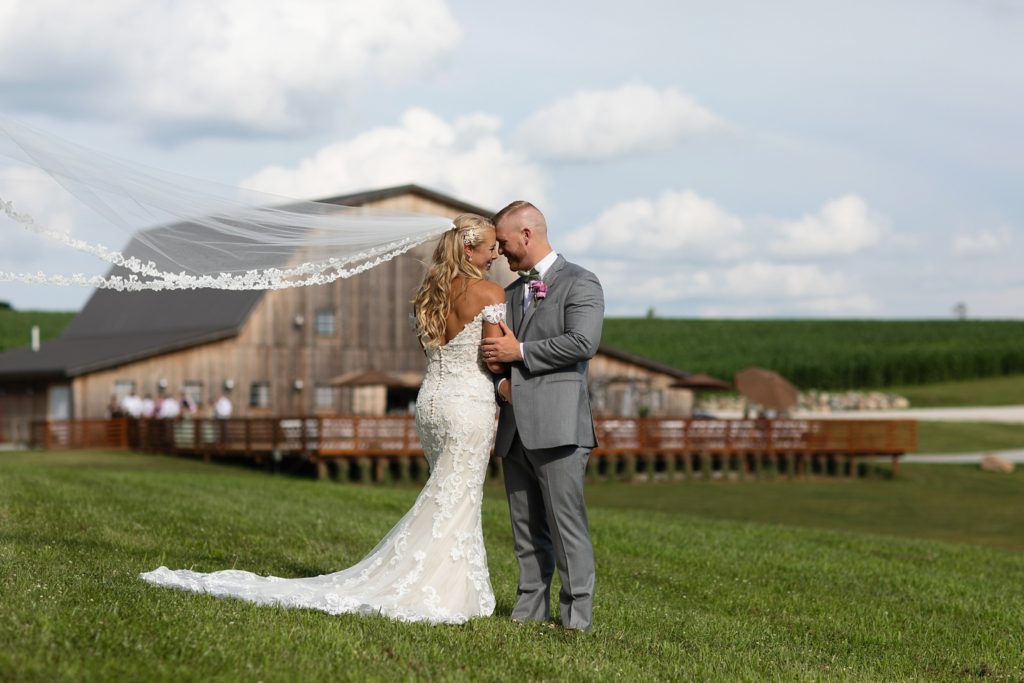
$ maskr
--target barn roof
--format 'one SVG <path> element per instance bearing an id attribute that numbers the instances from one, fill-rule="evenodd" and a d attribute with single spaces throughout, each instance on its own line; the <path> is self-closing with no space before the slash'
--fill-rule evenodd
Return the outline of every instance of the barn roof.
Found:
<path id="1" fill-rule="evenodd" d="M 640 367 L 653 372 L 670 376 L 679 380 L 684 380 L 690 377 L 692 373 L 659 362 L 615 347 L 611 347 L 602 343 L 598 348 L 598 353 L 620 361 Z"/>
<path id="2" fill-rule="evenodd" d="M 47 342 L 36 353 L 27 347 L 0 354 L 0 380 L 71 377 L 218 340 L 236 336 L 263 295 L 263 291 L 184 290 L 125 293 L 102 289 L 95 291 L 85 306 L 73 320 L 60 338 Z M 451 207 L 457 210 L 488 215 L 492 212 L 438 192 L 411 184 L 326 198 L 318 201 L 339 205 L 359 206 L 400 196 L 419 196 Z M 136 243 L 128 249 L 142 258 L 160 263 L 162 257 Z"/>

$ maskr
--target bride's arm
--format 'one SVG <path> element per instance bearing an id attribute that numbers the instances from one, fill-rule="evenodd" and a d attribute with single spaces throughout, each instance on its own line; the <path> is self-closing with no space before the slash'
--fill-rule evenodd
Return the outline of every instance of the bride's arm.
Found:
<path id="1" fill-rule="evenodd" d="M 482 339 L 504 336 L 499 323 L 505 321 L 505 294 L 503 289 L 495 283 L 483 280 L 474 289 L 478 305 L 483 314 Z M 499 377 L 507 374 L 507 367 L 505 363 L 485 360 L 486 365 L 491 372 Z"/>

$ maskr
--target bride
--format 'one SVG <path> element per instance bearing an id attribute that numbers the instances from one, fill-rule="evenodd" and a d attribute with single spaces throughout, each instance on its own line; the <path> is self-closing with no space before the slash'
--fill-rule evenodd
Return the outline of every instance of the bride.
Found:
<path id="1" fill-rule="evenodd" d="M 403 622 L 458 623 L 494 613 L 495 600 L 489 577 L 481 523 L 482 490 L 495 431 L 495 394 L 490 372 L 500 373 L 501 365 L 485 365 L 478 347 L 482 337 L 502 335 L 498 323 L 505 318 L 505 296 L 502 287 L 483 278 L 498 255 L 494 225 L 487 219 L 470 213 L 455 218 L 454 227 L 443 234 L 415 299 L 415 324 L 427 357 L 426 374 L 416 402 L 416 423 L 431 475 L 410 510 L 367 556 L 350 568 L 322 576 L 289 579 L 231 570 L 203 573 L 162 567 L 139 576 L 149 583 L 224 597 L 234 597 L 257 603 L 315 609 L 333 614 L 348 613 L 380 614 Z"/>

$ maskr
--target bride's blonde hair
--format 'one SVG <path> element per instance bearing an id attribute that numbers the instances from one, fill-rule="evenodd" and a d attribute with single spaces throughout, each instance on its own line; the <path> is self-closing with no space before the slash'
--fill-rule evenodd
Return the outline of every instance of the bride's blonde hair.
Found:
<path id="1" fill-rule="evenodd" d="M 453 221 L 454 227 L 444 233 L 435 249 L 432 260 L 413 302 L 418 334 L 425 347 L 434 347 L 443 345 L 445 341 L 446 321 L 452 305 L 452 285 L 456 276 L 462 276 L 468 279 L 481 279 L 484 275 L 481 269 L 472 264 L 466 256 L 464 247 L 477 245 L 484 241 L 488 231 L 494 231 L 494 225 L 490 220 L 479 215 L 466 213 L 458 216 Z"/>

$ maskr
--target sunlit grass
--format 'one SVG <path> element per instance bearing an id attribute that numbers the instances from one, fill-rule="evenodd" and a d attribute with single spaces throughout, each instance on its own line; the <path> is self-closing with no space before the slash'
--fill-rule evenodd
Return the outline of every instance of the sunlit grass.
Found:
<path id="1" fill-rule="evenodd" d="M 483 520 L 492 578 L 498 597 L 497 615 L 459 627 L 408 626 L 381 619 L 269 608 L 157 588 L 137 581 L 136 574 L 162 564 L 206 570 L 235 567 L 284 576 L 317 574 L 348 566 L 370 549 L 414 500 L 416 489 L 338 485 L 162 457 L 107 453 L 0 454 L 0 680 L 264 680 L 713 680 L 964 680 L 985 667 L 992 680 L 1018 681 L 1024 669 L 1024 640 L 1020 607 L 1024 602 L 1024 554 L 994 547 L 885 536 L 899 512 L 877 513 L 886 497 L 924 501 L 934 487 L 934 504 L 977 520 L 977 500 L 987 489 L 995 506 L 1021 494 L 1021 477 L 982 479 L 962 468 L 911 470 L 897 480 L 806 482 L 696 482 L 679 485 L 595 484 L 587 487 L 598 567 L 594 633 L 578 635 L 547 625 L 517 625 L 508 620 L 516 582 L 507 512 L 499 486 L 488 486 Z M 931 537 L 950 520 L 922 514 L 900 534 Z M 652 502 L 657 497 L 704 501 L 703 507 Z M 951 491 L 973 490 L 960 504 Z M 779 509 L 793 507 L 793 519 L 781 519 Z M 866 526 L 874 514 L 879 528 Z"/>

